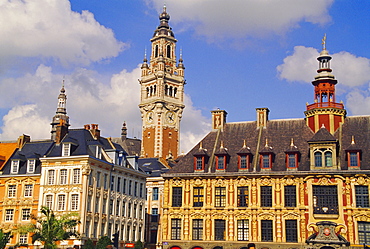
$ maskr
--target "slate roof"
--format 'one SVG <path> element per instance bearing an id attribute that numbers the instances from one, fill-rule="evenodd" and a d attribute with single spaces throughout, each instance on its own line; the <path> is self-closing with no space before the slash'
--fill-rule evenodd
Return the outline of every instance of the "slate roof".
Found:
<path id="1" fill-rule="evenodd" d="M 121 145 L 124 150 L 130 155 L 134 156 L 135 155 L 139 156 L 140 155 L 141 147 L 141 140 L 136 138 L 124 138 L 118 137 L 116 138 L 112 138 L 112 142 L 116 143 Z"/>
<path id="2" fill-rule="evenodd" d="M 219 149 L 222 141 L 224 149 L 226 147 L 229 157 L 226 172 L 238 172 L 238 152 L 243 151 L 244 139 L 252 156 L 252 162 L 250 171 L 257 172 L 261 171 L 258 161 L 258 154 L 262 152 L 269 152 L 274 154 L 271 172 L 287 171 L 286 166 L 286 152 L 290 150 L 296 150 L 299 154 L 299 165 L 297 171 L 310 171 L 309 150 L 309 142 L 333 142 L 338 143 L 338 152 L 340 166 L 342 170 L 347 170 L 347 164 L 345 151 L 351 144 L 352 140 L 352 136 L 354 136 L 357 148 L 362 150 L 362 154 L 361 169 L 370 169 L 370 153 L 364 153 L 370 151 L 370 116 L 358 116 L 356 117 L 347 117 L 343 125 L 332 135 L 324 128 L 320 129 L 316 134 L 306 125 L 305 119 L 269 120 L 265 128 L 258 128 L 256 121 L 252 121 L 232 123 L 226 123 L 223 130 L 213 130 L 206 135 L 204 139 L 179 161 L 178 164 L 168 171 L 168 174 L 185 173 L 194 173 L 194 156 L 199 154 L 200 144 L 206 150 L 209 157 L 206 163 L 204 172 L 215 173 L 215 155 Z M 268 139 L 268 148 L 264 148 Z M 293 139 L 294 145 L 292 149 L 291 144 Z"/>
<path id="3" fill-rule="evenodd" d="M 139 168 L 151 177 L 159 177 L 162 173 L 166 173 L 169 169 L 161 162 L 159 158 L 139 158 L 138 162 L 139 164 Z"/>
<path id="4" fill-rule="evenodd" d="M 11 162 L 13 160 L 20 160 L 18 174 L 22 175 L 27 173 L 27 160 L 31 159 L 35 159 L 35 170 L 33 174 L 41 174 L 41 163 L 39 160 L 39 158 L 47 154 L 50 150 L 54 142 L 50 140 L 43 141 L 29 142 L 25 143 L 21 149 L 17 149 L 2 169 L 2 175 L 6 175 L 10 174 Z M 15 173 L 10 175 L 16 175 Z"/>

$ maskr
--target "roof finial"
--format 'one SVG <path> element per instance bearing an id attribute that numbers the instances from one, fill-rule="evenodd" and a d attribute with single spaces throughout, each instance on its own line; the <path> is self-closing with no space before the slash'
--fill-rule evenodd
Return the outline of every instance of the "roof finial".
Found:
<path id="1" fill-rule="evenodd" d="M 268 138 L 266 138 L 266 140 L 265 147 L 269 147 L 268 142 Z"/>
<path id="2" fill-rule="evenodd" d="M 296 146 L 294 144 L 294 140 L 295 139 L 291 138 L 291 142 L 290 146 L 292 147 Z"/>
<path id="3" fill-rule="evenodd" d="M 325 33 L 323 38 L 322 41 L 323 50 L 326 50 L 326 33 Z"/>
<path id="4" fill-rule="evenodd" d="M 355 140 L 353 135 L 352 138 L 351 144 L 355 144 Z"/>
<path id="5" fill-rule="evenodd" d="M 202 150 L 203 149 L 202 144 L 202 142 L 200 142 L 200 145 L 199 150 Z"/>
<path id="6" fill-rule="evenodd" d="M 220 148 L 224 148 L 224 144 L 222 140 L 221 143 Z"/>
<path id="7" fill-rule="evenodd" d="M 246 148 L 246 140 L 244 138 L 243 143 L 243 148 Z"/>
<path id="8" fill-rule="evenodd" d="M 163 12 L 166 12 L 166 3 L 164 3 L 163 10 Z"/>

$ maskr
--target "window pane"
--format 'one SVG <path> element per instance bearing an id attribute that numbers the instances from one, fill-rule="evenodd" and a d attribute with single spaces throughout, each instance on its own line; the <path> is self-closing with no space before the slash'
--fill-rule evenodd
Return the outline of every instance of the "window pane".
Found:
<path id="1" fill-rule="evenodd" d="M 24 196 L 27 197 L 32 197 L 33 185 L 31 184 L 27 184 L 26 186 L 25 184 L 25 189 Z"/>
<path id="2" fill-rule="evenodd" d="M 247 169 L 247 156 L 245 155 L 241 155 L 240 158 L 240 169 Z"/>
<path id="3" fill-rule="evenodd" d="M 195 240 L 202 240 L 203 238 L 203 220 L 201 219 L 193 219 L 193 231 L 192 235 L 193 233 L 192 239 Z"/>
<path id="4" fill-rule="evenodd" d="M 226 203 L 226 188 L 224 187 L 215 187 L 215 206 L 218 207 L 225 207 Z"/>
<path id="5" fill-rule="evenodd" d="M 338 201 L 337 186 L 313 186 L 313 195 L 314 213 L 317 214 L 338 214 Z"/>
<path id="6" fill-rule="evenodd" d="M 263 155 L 262 158 L 262 168 L 270 168 L 270 156 L 268 155 Z"/>
<path id="7" fill-rule="evenodd" d="M 261 186 L 261 206 L 264 207 L 272 207 L 272 186 Z"/>
<path id="8" fill-rule="evenodd" d="M 215 221 L 215 240 L 225 240 L 225 227 L 226 223 L 225 220 L 221 220 L 217 219 Z"/>
<path id="9" fill-rule="evenodd" d="M 273 240 L 273 221 L 271 220 L 262 220 L 261 223 L 261 233 L 262 241 L 264 241 L 268 242 L 268 241 L 272 242 Z"/>
<path id="10" fill-rule="evenodd" d="M 358 226 L 359 242 L 361 244 L 369 244 L 370 242 L 370 222 L 358 222 Z"/>
<path id="11" fill-rule="evenodd" d="M 248 187 L 246 186 L 244 187 L 239 187 L 237 188 L 238 194 L 238 206 L 241 207 L 247 207 L 248 205 Z"/>
<path id="12" fill-rule="evenodd" d="M 60 184 L 67 184 L 67 169 L 63 169 L 61 170 L 60 171 Z"/>
<path id="13" fill-rule="evenodd" d="M 296 166 L 296 155 L 294 154 L 289 154 L 288 157 L 288 167 L 291 168 L 295 168 Z"/>
<path id="14" fill-rule="evenodd" d="M 174 240 L 180 240 L 181 236 L 181 220 L 179 219 L 172 219 L 171 222 L 171 239 Z"/>
<path id="15" fill-rule="evenodd" d="M 356 207 L 363 208 L 368 208 L 370 207 L 369 202 L 369 195 L 368 186 L 361 186 L 357 185 L 356 187 L 355 185 L 356 201 Z"/>
<path id="16" fill-rule="evenodd" d="M 8 188 L 8 197 L 16 197 L 16 185 L 9 185 Z"/>
<path id="17" fill-rule="evenodd" d="M 322 167 L 322 153 L 318 151 L 314 153 L 315 161 L 315 167 Z"/>
<path id="18" fill-rule="evenodd" d="M 237 234 L 239 242 L 240 241 L 248 241 L 249 239 L 249 221 L 247 220 L 238 220 L 237 222 L 238 230 L 238 234 Z"/>
<path id="19" fill-rule="evenodd" d="M 292 185 L 288 186 L 286 186 L 284 187 L 285 201 L 285 207 L 296 207 L 296 186 Z"/>
<path id="20" fill-rule="evenodd" d="M 182 187 L 173 187 L 172 190 L 172 207 L 181 207 L 182 205 Z"/>
<path id="21" fill-rule="evenodd" d="M 201 207 L 203 206 L 204 196 L 204 192 L 203 194 L 204 188 L 202 187 L 194 187 L 193 190 L 193 206 L 196 207 Z"/>
<path id="22" fill-rule="evenodd" d="M 298 242 L 297 231 L 297 220 L 287 220 L 285 221 L 286 231 L 286 242 Z"/>
<path id="23" fill-rule="evenodd" d="M 152 198 L 154 200 L 158 200 L 159 196 L 159 188 L 158 187 L 154 187 L 153 189 L 153 193 Z"/>
<path id="24" fill-rule="evenodd" d="M 353 167 L 358 167 L 358 153 L 356 152 L 350 152 L 349 154 L 350 162 L 350 166 Z"/>
<path id="25" fill-rule="evenodd" d="M 332 164 L 332 152 L 325 152 L 325 165 L 326 167 L 330 167 L 334 166 Z"/>

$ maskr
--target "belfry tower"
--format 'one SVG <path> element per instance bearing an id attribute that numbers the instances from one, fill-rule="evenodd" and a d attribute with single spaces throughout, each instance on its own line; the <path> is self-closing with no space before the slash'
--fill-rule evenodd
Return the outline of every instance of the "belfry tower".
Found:
<path id="1" fill-rule="evenodd" d="M 67 97 L 65 93 L 64 82 L 64 80 L 62 86 L 60 93 L 58 97 L 58 102 L 56 114 L 54 116 L 51 123 L 52 128 L 51 131 L 51 139 L 54 140 L 55 140 L 56 135 L 56 131 L 57 127 L 61 122 L 68 127 L 69 125 L 70 127 L 69 121 L 69 117 L 67 116 L 66 105 Z"/>
<path id="2" fill-rule="evenodd" d="M 343 103 L 336 103 L 335 96 L 335 86 L 337 83 L 337 81 L 332 73 L 332 69 L 330 67 L 330 61 L 332 58 L 326 49 L 326 34 L 322 40 L 323 49 L 317 59 L 319 62 L 319 68 L 315 77 L 315 80 L 311 82 L 314 86 L 314 103 L 307 106 L 305 113 L 306 119 L 306 124 L 316 133 L 323 125 L 332 135 L 339 127 L 344 121 L 346 113 Z"/>
<path id="3" fill-rule="evenodd" d="M 184 87 L 185 83 L 184 76 L 184 67 L 181 53 L 178 64 L 176 60 L 176 40 L 173 32 L 168 23 L 170 18 L 169 14 L 166 11 L 166 7 L 164 7 L 162 12 L 159 16 L 160 24 L 154 32 L 151 43 L 150 63 L 148 63 L 145 55 L 141 70 L 141 77 L 140 81 L 141 89 L 141 100 L 139 106 L 141 112 L 142 122 L 142 136 L 141 157 L 147 157 L 175 158 L 178 156 L 179 146 L 180 123 L 184 107 Z"/>

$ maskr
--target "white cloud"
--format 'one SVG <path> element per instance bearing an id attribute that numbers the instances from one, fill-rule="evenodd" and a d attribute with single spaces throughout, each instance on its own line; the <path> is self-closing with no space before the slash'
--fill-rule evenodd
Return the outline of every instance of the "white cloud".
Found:
<path id="1" fill-rule="evenodd" d="M 331 67 L 334 75 L 338 81 L 338 87 L 354 87 L 363 85 L 370 82 L 370 59 L 363 57 L 358 57 L 347 52 L 340 52 L 338 53 L 332 54 Z M 284 63 L 276 67 L 280 78 L 290 81 L 296 81 L 311 82 L 316 74 L 316 70 L 318 69 L 318 64 L 317 57 L 319 56 L 319 52 L 315 49 L 311 47 L 296 46 L 292 55 L 287 56 L 283 61 Z"/>
<path id="2" fill-rule="evenodd" d="M 235 37 L 258 36 L 272 33 L 275 34 L 280 34 L 298 26 L 301 21 L 317 24 L 325 24 L 331 20 L 328 10 L 334 0 L 313 0 L 309 1 L 303 0 L 288 0 L 278 1 L 270 0 L 266 1 L 244 0 L 221 0 L 217 1 L 207 0 L 168 0 L 166 3 L 174 22 L 180 22 L 184 28 L 193 28 L 197 34 L 206 37 L 210 40 L 215 41 L 220 38 L 230 37 Z M 159 10 L 163 7 L 163 0 L 147 0 L 148 4 L 152 5 Z"/>
<path id="3" fill-rule="evenodd" d="M 63 63 L 81 63 L 86 64 L 108 58 L 117 56 L 120 51 L 124 48 L 125 44 L 116 40 L 113 31 L 101 25 L 94 19 L 94 15 L 88 11 L 83 11 L 79 13 L 72 11 L 69 0 L 40 0 L 36 1 L 26 0 L 15 0 L 11 1 L 0 1 L 0 58 L 5 62 L 10 58 L 19 56 L 24 57 L 37 57 L 52 58 Z"/>
<path id="4" fill-rule="evenodd" d="M 355 115 L 370 115 L 370 89 L 367 89 L 367 91 L 362 91 L 358 89 L 357 89 L 347 94 L 346 99 L 346 105 L 348 109 L 350 109 L 352 114 Z"/>
<path id="5" fill-rule="evenodd" d="M 31 105 L 16 106 L 11 109 L 8 114 L 3 117 L 3 121 L 4 125 L 2 128 L 2 132 L 0 135 L 0 140 L 16 140 L 20 135 L 25 134 L 32 134 L 33 137 L 44 137 L 46 132 L 50 133 L 50 129 L 49 120 L 45 116 L 41 114 L 36 104 L 29 104 Z"/>
<path id="6" fill-rule="evenodd" d="M 106 83 L 97 80 L 103 77 L 94 71 L 83 69 L 77 69 L 71 74 L 65 76 L 65 86 L 67 97 L 67 112 L 70 118 L 71 128 L 81 128 L 84 124 L 98 123 L 103 136 L 108 137 L 120 137 L 122 123 L 126 120 L 129 137 L 141 137 L 141 116 L 138 106 L 140 99 L 140 86 L 138 81 L 141 71 L 138 67 L 130 72 L 124 70 L 111 76 L 110 81 Z M 17 78 L 9 78 L 0 82 L 0 90 L 8 93 L 0 101 L 0 107 L 11 109 L 3 118 L 3 125 L 0 140 L 12 140 L 24 133 L 31 135 L 31 139 L 48 139 L 50 135 L 50 122 L 56 111 L 57 99 L 61 86 L 63 75 L 52 74 L 52 68 L 40 65 L 34 73 Z M 181 151 L 186 152 L 210 130 L 210 122 L 193 106 L 189 96 L 185 96 L 185 108 L 181 125 Z"/>

